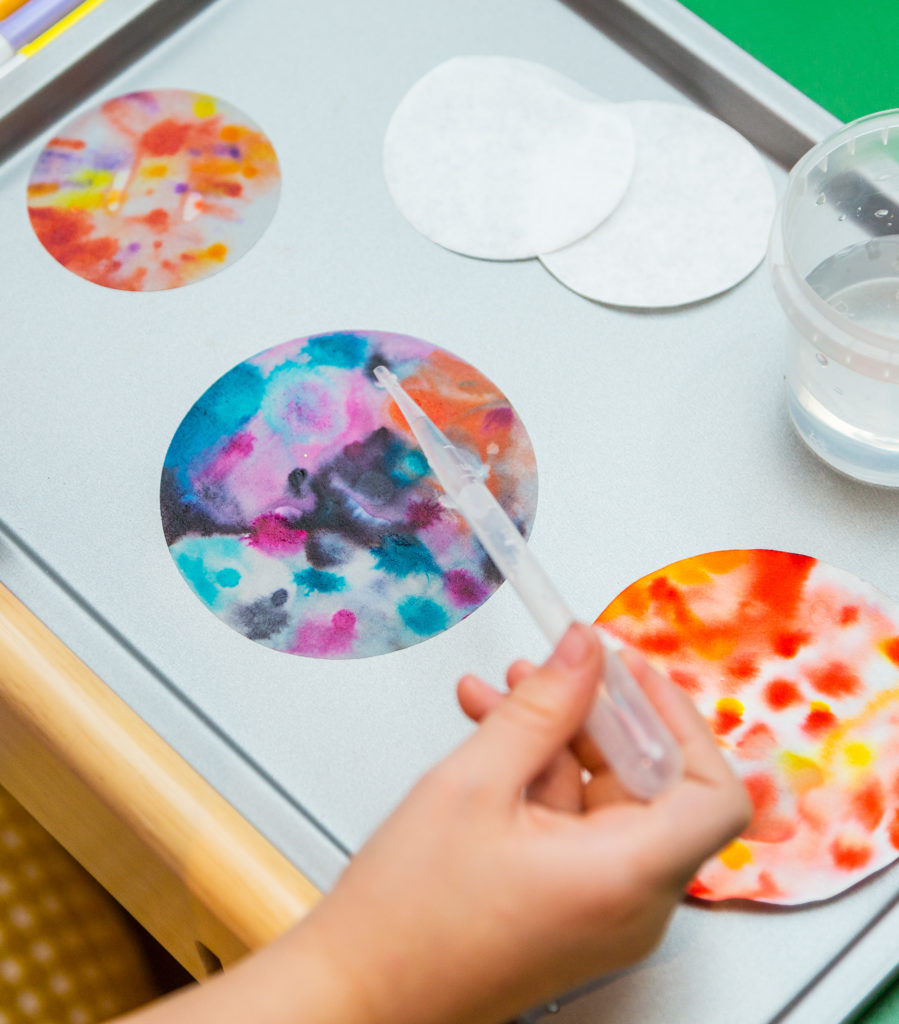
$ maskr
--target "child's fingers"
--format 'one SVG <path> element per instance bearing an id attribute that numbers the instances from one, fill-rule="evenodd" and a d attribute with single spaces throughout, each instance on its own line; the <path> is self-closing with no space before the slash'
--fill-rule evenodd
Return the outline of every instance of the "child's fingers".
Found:
<path id="1" fill-rule="evenodd" d="M 603 771 L 607 769 L 606 761 L 593 740 L 584 730 L 580 730 L 574 737 L 569 745 L 571 751 L 582 766 L 592 773 Z M 509 668 L 506 675 L 507 685 L 511 691 L 525 678 L 536 670 L 536 666 L 524 658 L 513 663 Z"/>
<path id="2" fill-rule="evenodd" d="M 574 737 L 569 745 L 575 756 L 583 767 L 592 774 L 596 774 L 610 770 L 604 756 L 597 746 L 594 740 L 589 736 L 585 730 L 581 729 Z"/>
<path id="3" fill-rule="evenodd" d="M 637 799 L 624 788 L 611 769 L 606 768 L 594 774 L 586 783 L 584 789 L 584 807 L 589 810 L 614 803 L 633 802 Z"/>
<path id="4" fill-rule="evenodd" d="M 584 808 L 584 792 L 580 772 L 580 766 L 571 752 L 565 748 L 553 760 L 549 766 L 528 785 L 526 792 L 528 800 L 561 812 L 578 813 Z"/>
<path id="5" fill-rule="evenodd" d="M 478 676 L 471 674 L 467 674 L 458 681 L 456 690 L 457 694 L 457 699 L 462 710 L 469 719 L 478 723 L 488 714 L 504 699 L 504 695 L 497 691 Z"/>
<path id="6" fill-rule="evenodd" d="M 579 765 L 570 751 L 564 749 L 541 774 L 526 789 L 528 799 L 561 811 L 576 812 L 582 810 L 582 789 Z M 507 695 L 498 692 L 477 676 L 468 675 L 461 678 L 457 686 L 457 694 L 461 708 L 468 717 L 476 722 L 482 721 Z M 536 670 L 530 662 L 523 660 L 513 664 L 506 675 L 511 689 Z"/>
<path id="7" fill-rule="evenodd" d="M 603 665 L 603 649 L 593 630 L 581 623 L 570 628 L 545 664 L 522 679 L 507 697 L 483 721 L 480 728 L 456 753 L 467 762 L 467 770 L 477 777 L 495 779 L 500 787 L 505 787 L 506 798 L 518 800 L 521 789 L 532 782 L 547 769 L 555 756 L 567 745 L 582 723 L 592 702 Z"/>
<path id="8" fill-rule="evenodd" d="M 520 659 L 511 664 L 506 673 L 506 683 L 509 690 L 513 689 L 525 678 L 536 670 L 536 666 L 527 659 Z"/>

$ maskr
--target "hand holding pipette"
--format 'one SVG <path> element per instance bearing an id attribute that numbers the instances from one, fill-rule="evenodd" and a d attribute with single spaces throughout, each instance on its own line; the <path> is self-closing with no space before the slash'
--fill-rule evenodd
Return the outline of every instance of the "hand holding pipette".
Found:
<path id="1" fill-rule="evenodd" d="M 373 373 L 397 403 L 437 477 L 455 507 L 463 515 L 497 567 L 511 583 L 551 644 L 555 647 L 575 618 L 510 519 L 490 492 L 472 461 L 453 445 L 405 391 L 394 374 L 381 365 Z M 651 799 L 675 783 L 683 774 L 682 752 L 608 639 L 600 632 L 605 651 L 604 682 L 584 727 L 626 789 L 640 799 Z"/>

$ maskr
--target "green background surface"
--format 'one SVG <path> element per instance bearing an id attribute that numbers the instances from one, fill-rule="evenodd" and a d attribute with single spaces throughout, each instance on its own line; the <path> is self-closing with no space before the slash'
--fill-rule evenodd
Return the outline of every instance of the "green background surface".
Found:
<path id="1" fill-rule="evenodd" d="M 779 0 L 683 0 L 683 4 L 844 122 L 875 111 L 899 107 L 899 0 Z"/>
<path id="2" fill-rule="evenodd" d="M 683 4 L 841 120 L 848 121 L 878 110 L 899 107 L 899 0 L 779 0 L 682 0 Z M 899 980 L 862 1013 L 854 1018 L 853 1024 L 899 1024 Z"/>
<path id="3" fill-rule="evenodd" d="M 868 1008 L 854 1018 L 852 1024 L 897 1024 L 899 1020 L 899 982 L 896 982 Z"/>

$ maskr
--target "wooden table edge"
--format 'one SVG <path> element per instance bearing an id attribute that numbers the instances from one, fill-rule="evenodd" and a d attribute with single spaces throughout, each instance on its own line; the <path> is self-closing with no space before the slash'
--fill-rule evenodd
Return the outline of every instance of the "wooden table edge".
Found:
<path id="1" fill-rule="evenodd" d="M 0 585 L 0 783 L 139 921 L 197 978 L 272 940 L 302 916 L 320 899 L 319 891 L 53 633 L 6 588 Z"/>

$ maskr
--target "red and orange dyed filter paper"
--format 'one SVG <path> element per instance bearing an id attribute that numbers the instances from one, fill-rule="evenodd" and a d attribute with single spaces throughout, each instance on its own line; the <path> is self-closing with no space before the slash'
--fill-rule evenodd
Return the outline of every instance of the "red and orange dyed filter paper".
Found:
<path id="1" fill-rule="evenodd" d="M 709 901 L 739 898 L 789 905 L 830 898 L 897 859 L 899 849 L 899 606 L 869 584 L 811 557 L 770 550 L 733 550 L 710 553 L 676 562 L 633 583 L 598 617 L 608 630 L 641 651 L 694 699 L 747 789 L 754 805 L 754 817 L 745 834 L 703 865 L 688 892 Z"/>
<path id="2" fill-rule="evenodd" d="M 48 143 L 35 162 L 28 185 L 28 213 L 38 239 L 57 261 L 78 276 L 109 288 L 146 291 L 174 288 L 208 277 L 239 258 L 259 239 L 275 212 L 280 190 L 280 170 L 272 145 L 258 127 L 236 108 L 214 97 L 181 90 L 159 90 L 132 93 L 111 99 L 68 122 Z"/>

